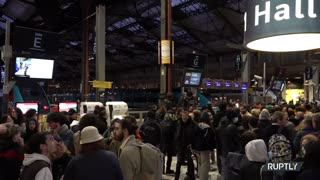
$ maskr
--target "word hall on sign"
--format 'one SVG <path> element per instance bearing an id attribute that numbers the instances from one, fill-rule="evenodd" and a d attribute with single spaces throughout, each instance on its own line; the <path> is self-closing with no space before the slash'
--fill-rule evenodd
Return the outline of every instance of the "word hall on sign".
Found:
<path id="1" fill-rule="evenodd" d="M 292 7 L 292 2 L 291 5 L 285 3 L 277 5 L 271 4 L 274 3 L 280 3 L 283 1 L 274 0 L 272 1 L 266 1 L 264 5 L 257 5 L 255 6 L 254 17 L 254 24 L 255 26 L 259 26 L 262 22 L 266 23 L 270 22 L 272 17 L 275 21 L 279 21 L 288 20 L 295 17 L 295 18 L 300 19 L 307 17 L 310 18 L 315 18 L 318 16 L 317 15 L 314 10 L 315 10 L 315 4 L 314 0 L 295 0 L 295 7 Z M 303 8 L 302 3 L 302 1 L 308 1 L 308 6 L 307 8 Z M 247 14 L 246 12 L 244 16 L 245 20 L 245 29 L 244 29 L 246 32 L 247 22 Z M 275 7 L 275 9 L 274 9 L 270 7 Z M 291 16 L 294 15 L 294 17 Z"/>

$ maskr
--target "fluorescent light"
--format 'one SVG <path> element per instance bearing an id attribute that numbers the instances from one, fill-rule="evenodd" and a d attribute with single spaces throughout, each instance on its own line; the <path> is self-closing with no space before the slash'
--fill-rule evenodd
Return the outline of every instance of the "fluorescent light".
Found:
<path id="1" fill-rule="evenodd" d="M 294 77 L 294 79 L 303 79 L 300 77 Z"/>
<path id="2" fill-rule="evenodd" d="M 299 34 L 295 34 L 281 35 L 270 37 L 259 39 L 253 41 L 248 43 L 247 46 L 250 49 L 261 51 L 276 52 L 285 52 L 302 51 L 320 48 L 320 33 L 301 33 Z"/>

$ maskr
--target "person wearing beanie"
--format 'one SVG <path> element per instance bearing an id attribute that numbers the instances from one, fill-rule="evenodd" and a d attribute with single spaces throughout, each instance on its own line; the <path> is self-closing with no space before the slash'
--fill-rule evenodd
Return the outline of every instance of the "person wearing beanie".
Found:
<path id="1" fill-rule="evenodd" d="M 120 167 L 119 162 L 115 154 L 111 152 L 104 150 L 105 147 L 102 134 L 100 135 L 97 128 L 93 126 L 88 126 L 83 128 L 81 132 L 80 142 L 81 146 L 81 150 L 80 154 L 74 157 L 67 166 L 65 174 L 63 179 L 66 180 L 101 180 L 105 179 L 114 180 L 123 180 L 123 176 Z"/>

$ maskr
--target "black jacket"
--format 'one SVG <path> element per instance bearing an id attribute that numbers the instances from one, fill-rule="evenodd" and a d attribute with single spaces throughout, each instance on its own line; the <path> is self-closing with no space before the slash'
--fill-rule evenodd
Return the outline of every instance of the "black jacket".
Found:
<path id="1" fill-rule="evenodd" d="M 193 149 L 200 151 L 213 150 L 214 148 L 214 134 L 212 128 L 208 125 L 204 123 L 198 123 L 195 129 L 194 138 L 194 144 Z"/>
<path id="2" fill-rule="evenodd" d="M 262 174 L 260 174 L 260 171 L 261 167 L 266 163 L 262 162 L 244 161 L 242 162 L 240 169 L 240 180 L 267 180 L 272 180 L 273 178 L 272 173 L 264 171 Z M 261 179 L 261 175 L 264 177 Z"/>
<path id="3" fill-rule="evenodd" d="M 216 132 L 217 137 L 217 141 L 218 153 L 226 158 L 229 152 L 240 152 L 240 134 L 236 125 L 229 120 L 225 117 L 224 117 L 221 122 L 221 124 L 217 129 L 217 134 Z"/>
<path id="4" fill-rule="evenodd" d="M 193 146 L 193 141 L 194 133 L 196 125 L 190 118 L 187 122 L 183 122 L 182 119 L 178 125 L 178 127 L 177 132 L 175 140 L 176 142 L 178 152 L 179 151 L 185 150 L 189 144 Z"/>

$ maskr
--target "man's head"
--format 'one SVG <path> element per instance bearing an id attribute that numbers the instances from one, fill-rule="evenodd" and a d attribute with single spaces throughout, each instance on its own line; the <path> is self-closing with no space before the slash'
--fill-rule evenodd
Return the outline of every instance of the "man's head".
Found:
<path id="1" fill-rule="evenodd" d="M 115 125 L 114 130 L 115 139 L 121 142 L 128 138 L 131 135 L 135 135 L 137 128 L 136 122 L 134 117 L 128 116 L 121 120 L 120 119 L 115 121 Z"/>
<path id="2" fill-rule="evenodd" d="M 183 122 L 188 122 L 189 118 L 190 120 L 189 112 L 188 111 L 184 111 L 183 110 L 182 115 L 181 117 Z"/>
<path id="3" fill-rule="evenodd" d="M 76 120 L 77 118 L 77 114 L 76 110 L 75 110 L 71 108 L 70 110 L 69 108 L 68 115 L 70 120 Z"/>
<path id="4" fill-rule="evenodd" d="M 39 132 L 41 133 L 37 133 L 31 136 L 29 141 L 28 142 L 25 147 L 25 153 L 30 154 L 36 153 L 46 155 L 44 156 L 50 157 L 50 155 L 56 151 L 56 143 L 57 143 L 51 133 L 47 132 Z"/>
<path id="5" fill-rule="evenodd" d="M 102 149 L 104 149 L 104 145 L 103 136 L 99 134 L 98 130 L 96 127 L 92 126 L 86 126 L 81 132 L 80 145 L 81 143 L 81 153 L 86 153 L 99 150 Z"/>
<path id="6" fill-rule="evenodd" d="M 241 105 L 240 108 L 240 113 L 243 115 L 248 112 L 248 109 L 246 105 Z"/>
<path id="7" fill-rule="evenodd" d="M 279 111 L 275 111 L 272 116 L 271 119 L 272 123 L 276 123 L 280 125 L 280 126 L 284 126 L 286 125 L 284 121 L 283 123 L 284 116 L 283 112 Z"/>
<path id="8" fill-rule="evenodd" d="M 59 129 L 62 124 L 67 121 L 66 118 L 66 116 L 60 112 L 54 112 L 50 113 L 47 117 L 47 122 L 50 128 L 53 130 Z"/>

